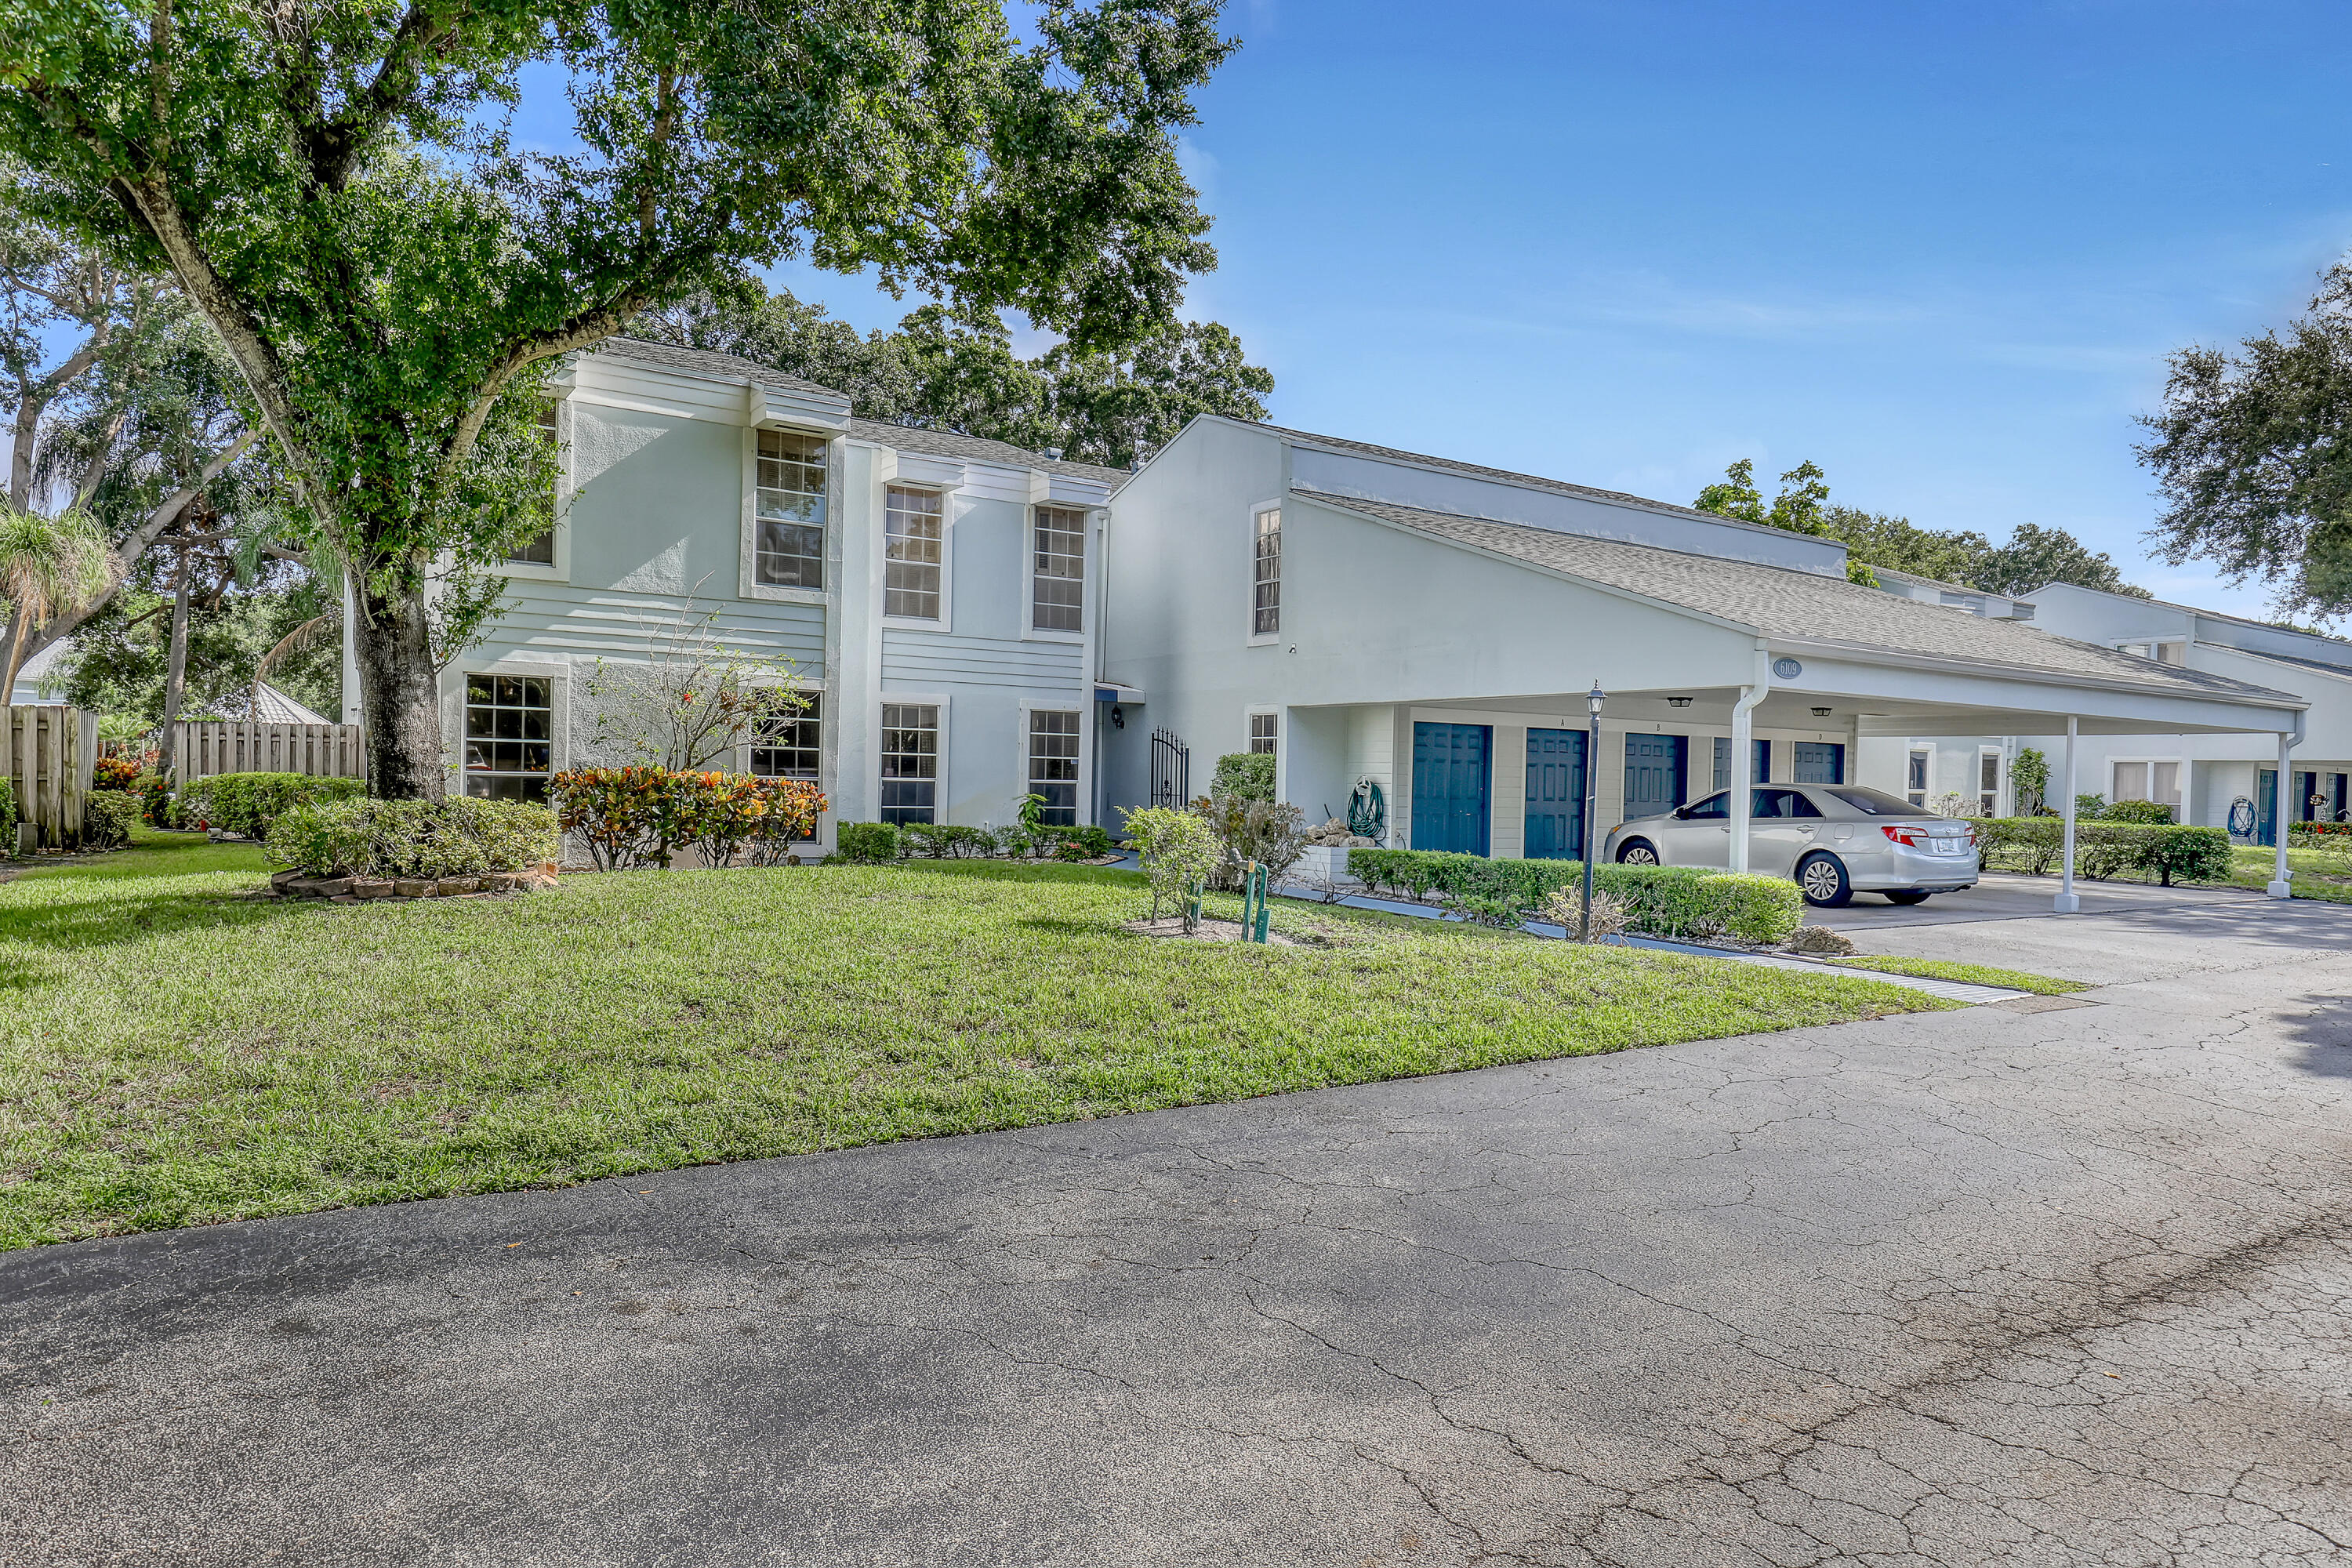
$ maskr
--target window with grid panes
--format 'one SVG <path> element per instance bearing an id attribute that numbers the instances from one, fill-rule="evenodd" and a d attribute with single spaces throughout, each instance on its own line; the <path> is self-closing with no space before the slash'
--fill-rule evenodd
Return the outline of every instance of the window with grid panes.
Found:
<path id="1" fill-rule="evenodd" d="M 782 700 L 755 719 L 752 728 L 750 771 L 756 775 L 815 781 L 820 777 L 821 693 L 803 693 L 799 706 Z"/>
<path id="2" fill-rule="evenodd" d="M 754 580 L 761 584 L 820 590 L 824 585 L 827 443 L 823 437 L 780 430 L 760 431 L 756 498 Z"/>
<path id="3" fill-rule="evenodd" d="M 555 560 L 555 534 L 551 528 L 512 550 L 506 559 L 510 563 L 553 564 Z M 549 446 L 553 448 L 558 443 L 557 406 L 551 403 L 543 408 L 536 422 Z"/>
<path id="4" fill-rule="evenodd" d="M 885 612 L 887 616 L 935 620 L 940 618 L 944 497 L 939 492 L 893 486 L 887 489 Z"/>
<path id="5" fill-rule="evenodd" d="M 1033 630 L 1083 631 L 1084 510 L 1066 507 L 1040 506 L 1035 509 L 1034 523 Z"/>
<path id="6" fill-rule="evenodd" d="M 1979 756 L 1979 801 L 1980 816 L 1991 817 L 1997 815 L 2000 769 L 2000 754 L 1995 751 L 1981 751 Z"/>
<path id="7" fill-rule="evenodd" d="M 939 708 L 934 705 L 885 704 L 882 710 L 882 739 L 880 777 L 881 819 L 888 824 L 930 823 L 936 820 L 939 761 Z"/>
<path id="8" fill-rule="evenodd" d="M 498 675 L 468 675 L 466 679 L 465 794 L 477 798 L 543 802 L 551 768 L 551 682 L 548 678 Z"/>
<path id="9" fill-rule="evenodd" d="M 1255 713 L 1249 716 L 1249 751 L 1254 753 L 1273 753 L 1277 750 L 1278 715 L 1267 713 Z"/>
<path id="10" fill-rule="evenodd" d="M 1254 560 L 1254 636 L 1272 636 L 1279 634 L 1281 565 L 1281 515 L 1278 509 L 1261 511 L 1255 517 Z"/>
<path id="11" fill-rule="evenodd" d="M 1029 792 L 1044 797 L 1040 820 L 1048 826 L 1076 826 L 1077 811 L 1079 715 L 1075 711 L 1033 710 L 1029 716 Z"/>

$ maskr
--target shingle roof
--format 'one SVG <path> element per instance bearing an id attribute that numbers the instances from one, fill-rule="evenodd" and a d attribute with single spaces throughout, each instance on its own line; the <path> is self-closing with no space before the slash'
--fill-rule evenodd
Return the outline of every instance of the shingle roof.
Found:
<path id="1" fill-rule="evenodd" d="M 265 682 L 258 686 L 251 717 L 256 721 L 265 722 L 305 724 L 328 724 L 333 722 L 278 689 Z"/>
<path id="2" fill-rule="evenodd" d="M 746 381 L 781 390 L 819 394 L 847 401 L 846 394 L 736 355 L 623 337 L 614 337 L 601 341 L 591 352 L 727 381 Z"/>
<path id="3" fill-rule="evenodd" d="M 904 450 L 1015 467 L 1039 468 L 1049 472 L 1100 480 L 1114 487 L 1131 477 L 1129 470 L 1062 460 L 998 440 L 853 417 L 847 429 L 850 436 Z M 775 389 L 818 394 L 849 402 L 847 395 L 737 355 L 620 337 L 604 340 L 593 351 L 692 374 L 736 382 L 747 381 Z"/>
<path id="4" fill-rule="evenodd" d="M 908 451 L 1019 467 L 1034 467 L 1054 473 L 1099 479 L 1115 488 L 1133 476 L 1129 470 L 1059 459 L 993 439 L 871 420 L 852 418 L 847 431 L 852 437 Z"/>
<path id="5" fill-rule="evenodd" d="M 1758 529 L 1764 526 L 1671 502 L 1537 476 L 1261 423 L 1234 422 L 1292 440 L 1341 452 L 1419 465 L 1473 477 L 1617 505 L 1630 505 L 1736 528 Z"/>
<path id="6" fill-rule="evenodd" d="M 1844 644 L 1913 656 L 1995 664 L 2147 685 L 2201 695 L 2301 700 L 2291 694 L 2058 637 L 2011 622 L 1981 618 L 1965 610 L 1920 602 L 1822 574 L 1729 560 L 1301 489 L 1304 498 L 1382 520 L 1463 546 L 1511 558 L 1752 627 L 1761 635 Z"/>

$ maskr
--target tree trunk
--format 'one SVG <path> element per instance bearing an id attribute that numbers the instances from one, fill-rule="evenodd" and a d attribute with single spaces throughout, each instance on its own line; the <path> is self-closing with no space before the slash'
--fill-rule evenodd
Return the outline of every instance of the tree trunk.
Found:
<path id="1" fill-rule="evenodd" d="M 167 779 L 171 777 L 176 762 L 176 730 L 184 694 L 187 653 L 189 599 L 187 552 L 183 548 L 175 579 L 158 772 Z"/>
<path id="2" fill-rule="evenodd" d="M 362 578 L 354 584 L 353 646 L 361 690 L 371 794 L 380 798 L 439 800 L 446 795 L 447 776 L 439 710 L 436 671 L 432 656 L 426 608 L 421 585 L 379 594 Z"/>

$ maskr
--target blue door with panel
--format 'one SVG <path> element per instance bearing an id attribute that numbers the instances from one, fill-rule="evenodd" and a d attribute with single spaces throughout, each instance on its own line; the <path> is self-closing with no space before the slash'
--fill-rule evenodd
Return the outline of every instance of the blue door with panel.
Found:
<path id="1" fill-rule="evenodd" d="M 1686 800 L 1686 737 L 1679 735 L 1635 734 L 1626 736 L 1624 817 L 1629 818 L 1656 815 L 1680 806 Z"/>
<path id="2" fill-rule="evenodd" d="M 1416 722 L 1414 728 L 1411 848 L 1486 855 L 1489 852 L 1489 809 L 1491 788 L 1491 727 L 1482 725 Z"/>
<path id="3" fill-rule="evenodd" d="M 1731 741 L 1727 737 L 1716 737 L 1713 742 L 1712 789 L 1724 789 L 1729 786 L 1729 765 Z M 1751 784 L 1761 784 L 1771 781 L 1771 743 L 1769 740 L 1758 739 L 1751 742 Z"/>
<path id="4" fill-rule="evenodd" d="M 2278 773 L 2274 768 L 2259 770 L 2255 805 L 2257 816 L 2256 842 L 2263 847 L 2275 847 L 2277 840 L 2276 807 Z"/>
<path id="5" fill-rule="evenodd" d="M 1798 784 L 1843 784 L 1844 747 L 1843 743 L 1819 742 L 1794 742 L 1792 748 L 1792 782 Z"/>
<path id="6" fill-rule="evenodd" d="M 1575 859 L 1581 858 L 1587 734 L 1580 731 L 1530 728 L 1527 732 L 1527 774 L 1523 854 L 1529 858 Z"/>

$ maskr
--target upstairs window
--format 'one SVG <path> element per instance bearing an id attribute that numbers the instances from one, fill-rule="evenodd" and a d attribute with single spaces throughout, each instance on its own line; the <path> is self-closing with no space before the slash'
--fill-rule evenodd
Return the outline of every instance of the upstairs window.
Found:
<path id="1" fill-rule="evenodd" d="M 814 589 L 824 587 L 824 569 L 827 444 L 823 437 L 777 430 L 761 430 L 757 468 L 754 579 L 759 584 Z"/>
<path id="2" fill-rule="evenodd" d="M 885 614 L 890 616 L 933 620 L 940 619 L 944 497 L 937 492 L 894 486 L 887 490 Z"/>
<path id="3" fill-rule="evenodd" d="M 1033 625 L 1034 630 L 1077 632 L 1083 630 L 1085 514 L 1080 509 L 1041 505 L 1035 509 L 1034 527 Z"/>
<path id="4" fill-rule="evenodd" d="M 1044 825 L 1070 826 L 1077 824 L 1079 714 L 1072 710 L 1033 710 L 1029 716 L 1029 792 L 1043 797 L 1040 818 Z"/>
<path id="5" fill-rule="evenodd" d="M 800 706 L 782 700 L 759 716 L 753 722 L 750 772 L 755 775 L 815 781 L 820 775 L 821 694 L 802 694 Z"/>
<path id="6" fill-rule="evenodd" d="M 551 527 L 548 531 L 514 548 L 506 558 L 509 563 L 551 565 L 555 563 L 555 531 Z M 550 404 L 543 408 L 535 423 L 550 448 L 556 448 L 559 443 L 557 405 Z"/>
<path id="7" fill-rule="evenodd" d="M 1255 531 L 1253 605 L 1253 635 L 1262 637 L 1277 636 L 1280 630 L 1281 546 L 1281 513 L 1276 508 L 1256 513 Z"/>

